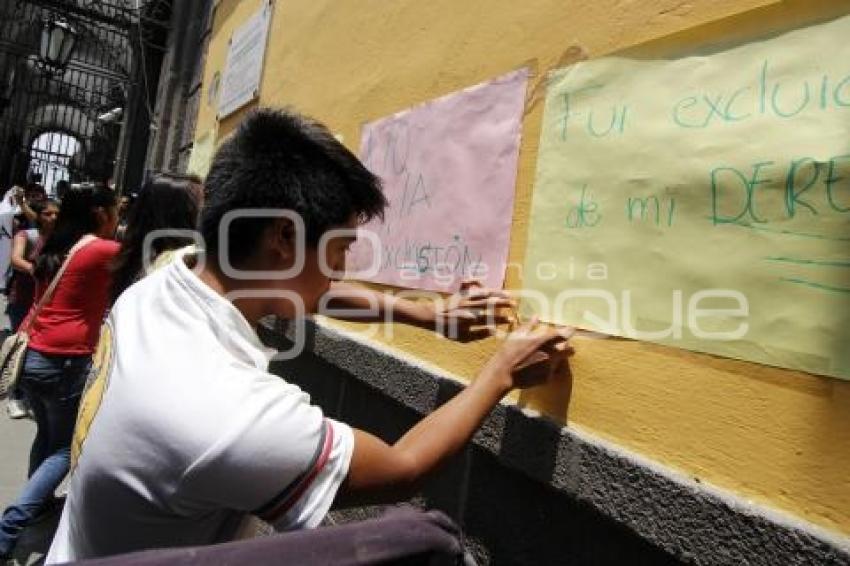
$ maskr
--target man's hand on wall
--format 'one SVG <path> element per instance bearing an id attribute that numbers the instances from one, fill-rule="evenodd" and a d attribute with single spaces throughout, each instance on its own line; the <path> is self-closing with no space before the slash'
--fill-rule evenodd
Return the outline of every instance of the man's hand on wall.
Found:
<path id="1" fill-rule="evenodd" d="M 575 352 L 568 341 L 576 331 L 569 327 L 556 328 L 538 325 L 538 319 L 534 317 L 508 336 L 501 348 L 489 361 L 484 373 L 500 375 L 506 380 L 508 389 L 525 388 L 543 384 L 556 375 L 563 372 L 568 358 Z"/>
<path id="2" fill-rule="evenodd" d="M 516 303 L 508 291 L 484 288 L 478 280 L 468 280 L 461 283 L 460 291 L 450 297 L 446 301 L 431 303 L 426 307 L 426 316 L 431 319 L 435 330 L 450 339 L 465 342 L 486 338 L 492 335 L 498 325 L 507 324 L 513 320 Z"/>

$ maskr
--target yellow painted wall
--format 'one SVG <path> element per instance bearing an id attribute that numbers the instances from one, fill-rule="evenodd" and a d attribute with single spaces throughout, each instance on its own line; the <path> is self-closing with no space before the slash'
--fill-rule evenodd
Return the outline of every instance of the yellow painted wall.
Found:
<path id="1" fill-rule="evenodd" d="M 580 49 L 592 57 L 623 51 L 638 56 L 669 56 L 744 40 L 850 12 L 850 4 L 843 0 L 689 0 L 463 0 L 277 0 L 260 96 L 263 105 L 290 104 L 328 124 L 353 149 L 357 150 L 361 124 L 530 63 L 536 73 L 524 123 L 510 255 L 510 261 L 522 264 L 542 112 L 542 77 L 549 68 L 571 61 Z M 572 383 L 559 383 L 522 395 L 520 401 L 572 426 L 579 426 L 691 476 L 845 534 L 850 534 L 850 383 L 627 340 L 576 340 Z M 411 328 L 395 328 L 391 346 L 469 380 L 496 348 L 495 340 L 460 346 Z M 260 0 L 221 0 L 217 11 L 206 69 L 203 101 L 213 73 L 223 71 L 230 33 L 260 6 Z M 195 136 L 199 137 L 215 126 L 215 110 L 203 102 Z M 218 138 L 231 132 L 244 114 L 242 110 L 219 124 Z M 518 273 L 508 273 L 508 288 L 521 285 Z"/>

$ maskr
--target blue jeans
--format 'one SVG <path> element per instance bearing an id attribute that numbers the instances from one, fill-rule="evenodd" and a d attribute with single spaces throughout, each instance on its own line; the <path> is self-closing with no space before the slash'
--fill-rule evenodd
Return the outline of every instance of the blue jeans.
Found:
<path id="1" fill-rule="evenodd" d="M 29 464 L 28 482 L 16 501 L 5 510 L 0 521 L 0 556 L 10 554 L 24 528 L 52 502 L 55 490 L 68 472 L 70 463 L 70 447 L 80 398 L 91 363 L 91 356 L 67 356 L 42 354 L 31 349 L 26 352 L 24 364 L 19 384 L 29 400 L 37 425 L 37 433 L 32 446 Z"/>

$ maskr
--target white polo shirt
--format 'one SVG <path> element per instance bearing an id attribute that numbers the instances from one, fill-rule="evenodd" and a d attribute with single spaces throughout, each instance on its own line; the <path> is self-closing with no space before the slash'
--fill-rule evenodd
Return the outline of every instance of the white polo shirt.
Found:
<path id="1" fill-rule="evenodd" d="M 132 286 L 117 301 L 101 339 L 105 345 L 94 358 L 98 375 L 85 396 L 73 443 L 81 452 L 70 482 L 66 505 L 46 563 L 63 562 L 153 548 L 207 544 L 231 539 L 248 514 L 257 515 L 282 530 L 316 526 L 325 515 L 347 473 L 354 442 L 350 427 L 323 417 L 304 392 L 266 370 L 273 351 L 264 347 L 246 320 L 231 303 L 202 283 L 180 258 Z"/>

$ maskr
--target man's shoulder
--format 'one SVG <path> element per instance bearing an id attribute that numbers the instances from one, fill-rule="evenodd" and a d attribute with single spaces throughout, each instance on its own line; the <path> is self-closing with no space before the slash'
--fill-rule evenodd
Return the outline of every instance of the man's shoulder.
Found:
<path id="1" fill-rule="evenodd" d="M 166 266 L 165 268 L 154 271 L 135 282 L 120 295 L 113 308 L 113 313 L 117 310 L 126 309 L 124 305 L 151 306 L 158 304 L 158 308 L 170 308 L 180 310 L 185 310 L 187 297 L 183 297 L 185 290 L 172 266 Z M 150 313 L 151 309 L 142 308 L 140 314 Z M 179 295 L 177 302 L 171 300 Z"/>
<path id="2" fill-rule="evenodd" d="M 167 267 L 145 277 L 132 285 L 121 294 L 113 306 L 109 317 L 115 333 L 116 347 L 120 353 L 143 354 L 147 356 L 176 355 L 181 352 L 190 357 L 198 367 L 207 365 L 207 361 L 217 356 L 218 342 L 215 337 L 214 324 L 173 275 Z M 172 361 L 184 359 L 182 355 Z"/>

